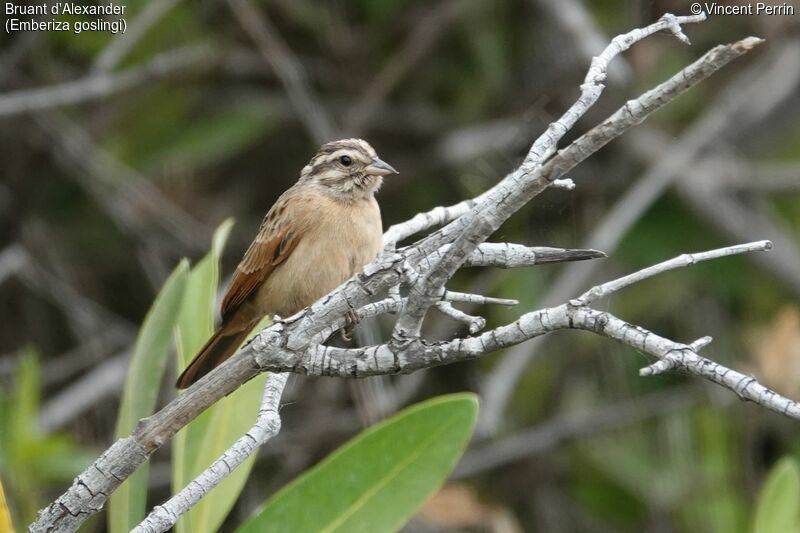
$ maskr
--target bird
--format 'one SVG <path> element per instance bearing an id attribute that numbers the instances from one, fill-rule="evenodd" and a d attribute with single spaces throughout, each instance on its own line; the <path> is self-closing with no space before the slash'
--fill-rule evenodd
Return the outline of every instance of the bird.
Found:
<path id="1" fill-rule="evenodd" d="M 380 159 L 370 144 L 360 139 L 343 139 L 324 144 L 301 171 L 298 181 L 281 195 L 265 216 L 255 237 L 237 267 L 221 305 L 221 324 L 178 378 L 176 388 L 187 388 L 219 365 L 233 354 L 260 320 L 266 316 L 288 317 L 308 306 L 357 273 L 381 252 L 383 231 L 381 215 L 375 195 L 381 187 L 384 177 L 398 173 L 392 166 Z"/>

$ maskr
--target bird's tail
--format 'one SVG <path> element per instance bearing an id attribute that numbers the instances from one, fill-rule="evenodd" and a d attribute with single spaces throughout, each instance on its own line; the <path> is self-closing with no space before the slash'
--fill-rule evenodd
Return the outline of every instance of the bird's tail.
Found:
<path id="1" fill-rule="evenodd" d="M 231 356 L 246 338 L 256 324 L 252 323 L 244 329 L 232 332 L 223 327 L 216 331 L 182 373 L 175 384 L 178 389 L 185 389 L 207 374 Z"/>

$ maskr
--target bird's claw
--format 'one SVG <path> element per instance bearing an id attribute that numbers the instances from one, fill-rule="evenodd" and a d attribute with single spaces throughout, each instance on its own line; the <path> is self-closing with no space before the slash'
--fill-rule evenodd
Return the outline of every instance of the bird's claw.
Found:
<path id="1" fill-rule="evenodd" d="M 345 326 L 339 330 L 340 337 L 343 341 L 348 342 L 352 340 L 352 334 L 355 328 L 360 321 L 360 319 L 357 313 L 354 309 L 350 309 L 345 315 Z"/>

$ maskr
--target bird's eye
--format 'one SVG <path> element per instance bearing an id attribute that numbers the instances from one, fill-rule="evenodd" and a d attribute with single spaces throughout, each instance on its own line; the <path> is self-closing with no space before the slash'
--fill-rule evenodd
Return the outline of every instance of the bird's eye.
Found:
<path id="1" fill-rule="evenodd" d="M 352 158 L 346 155 L 342 155 L 339 159 L 339 162 L 344 166 L 350 166 L 352 163 Z"/>

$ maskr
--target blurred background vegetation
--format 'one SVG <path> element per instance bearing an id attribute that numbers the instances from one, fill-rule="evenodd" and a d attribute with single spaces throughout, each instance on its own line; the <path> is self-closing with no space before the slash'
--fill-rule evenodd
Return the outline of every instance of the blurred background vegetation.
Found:
<path id="1" fill-rule="evenodd" d="M 687 13 L 688 2 L 621 0 L 594 2 L 542 0 L 333 1 L 271 0 L 250 4 L 203 1 L 128 2 L 126 34 L 37 32 L 0 36 L 0 434 L 0 476 L 17 525 L 26 523 L 112 440 L 133 339 L 156 293 L 183 256 L 194 264 L 209 251 L 213 229 L 230 216 L 236 220 L 222 258 L 221 280 L 230 275 L 263 215 L 327 136 L 362 136 L 402 174 L 387 181 L 379 196 L 385 226 L 482 192 L 519 162 L 533 138 L 574 100 L 590 59 L 616 34 L 653 21 L 666 12 Z M 614 296 L 607 305 L 615 314 L 679 341 L 712 335 L 709 357 L 752 374 L 790 398 L 800 393 L 800 16 L 717 17 L 686 29 L 691 48 L 661 34 L 638 44 L 612 67 L 607 90 L 598 105 L 579 123 L 579 133 L 717 44 L 757 35 L 767 44 L 725 69 L 583 164 L 572 175 L 576 191 L 549 190 L 506 223 L 494 240 L 553 246 L 595 246 L 610 254 L 604 261 L 567 267 L 546 266 L 516 271 L 472 270 L 458 274 L 453 287 L 521 300 L 519 308 L 478 310 L 496 326 L 528 309 L 577 295 L 592 283 L 686 252 L 768 237 L 777 244 L 772 254 L 721 260 L 661 276 Z M 648 361 L 640 354 L 591 335 L 564 331 L 476 362 L 354 385 L 340 380 L 292 378 L 284 400 L 282 433 L 262 451 L 223 531 L 240 523 L 264 499 L 362 428 L 408 404 L 446 392 L 476 391 L 482 400 L 478 431 L 449 483 L 407 527 L 407 531 L 748 531 L 752 528 L 756 495 L 776 460 L 800 453 L 797 425 L 712 386 L 677 374 L 641 380 L 636 371 Z M 151 460 L 150 506 L 170 495 L 169 446 Z M 425 324 L 430 337 L 467 333 L 456 323 L 436 315 Z M 158 405 L 174 396 L 172 357 Z M 102 532 L 107 521 L 98 518 L 85 529 Z M 384 335 L 389 322 L 372 328 Z"/>

